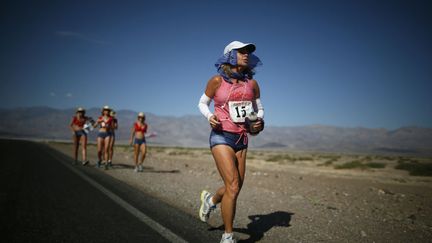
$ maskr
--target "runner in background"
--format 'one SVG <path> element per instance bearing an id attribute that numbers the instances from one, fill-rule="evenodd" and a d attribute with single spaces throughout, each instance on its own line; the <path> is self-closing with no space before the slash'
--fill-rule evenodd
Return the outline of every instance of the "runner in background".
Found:
<path id="1" fill-rule="evenodd" d="M 118 128 L 118 121 L 116 117 L 116 112 L 113 110 L 111 110 L 110 115 L 112 118 L 112 126 L 110 127 L 110 131 L 111 139 L 109 145 L 109 154 L 108 163 L 108 167 L 112 168 L 112 163 L 114 151 L 115 139 L 116 139 L 115 134 L 115 130 L 119 129 Z"/>
<path id="2" fill-rule="evenodd" d="M 99 126 L 99 130 L 97 138 L 98 158 L 98 160 L 96 166 L 98 169 L 103 164 L 105 165 L 105 169 L 108 169 L 108 165 L 107 161 L 109 158 L 109 145 L 111 141 L 111 135 L 110 133 L 113 122 L 113 118 L 109 115 L 111 110 L 109 106 L 104 106 L 102 110 L 101 115 L 98 119 L 95 124 L 95 127 Z"/>
<path id="3" fill-rule="evenodd" d="M 145 115 L 143 112 L 139 112 L 137 118 L 136 122 L 133 125 L 131 129 L 130 145 L 134 145 L 134 156 L 135 166 L 134 171 L 137 172 L 142 172 L 143 170 L 143 163 L 145 159 L 146 155 L 146 140 L 145 135 L 147 131 L 148 126 L 145 122 Z M 141 158 L 139 157 L 141 152 Z"/>
<path id="4" fill-rule="evenodd" d="M 199 216 L 202 221 L 206 222 L 218 203 L 221 203 L 221 212 L 225 230 L 220 242 L 227 243 L 237 242 L 233 236 L 233 223 L 235 215 L 237 199 L 244 182 L 248 141 L 247 133 L 255 135 L 264 129 L 263 117 L 264 111 L 260 99 L 260 90 L 257 81 L 253 79 L 254 68 L 261 63 L 258 57 L 252 54 L 256 48 L 254 44 L 233 41 L 225 47 L 223 56 L 219 58 L 215 65 L 219 74 L 211 78 L 208 82 L 205 92 L 200 99 L 198 106 L 201 112 L 208 120 L 212 129 L 209 141 L 212 154 L 224 184 L 213 195 L 203 189 L 200 197 L 201 201 Z M 209 111 L 210 100 L 214 100 L 214 114 Z"/>
<path id="5" fill-rule="evenodd" d="M 72 130 L 73 149 L 74 163 L 77 164 L 78 162 L 78 156 L 79 146 L 81 142 L 82 150 L 82 165 L 86 165 L 90 162 L 87 159 L 87 134 L 84 130 L 84 126 L 88 119 L 85 115 L 85 109 L 81 107 L 78 107 L 75 115 L 72 119 L 70 126 L 71 132 Z"/>

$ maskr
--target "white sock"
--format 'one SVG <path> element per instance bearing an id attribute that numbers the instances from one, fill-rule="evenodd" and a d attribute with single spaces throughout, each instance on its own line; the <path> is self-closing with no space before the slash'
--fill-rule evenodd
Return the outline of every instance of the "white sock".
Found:
<path id="1" fill-rule="evenodd" d="M 208 202 L 211 207 L 212 207 L 216 204 L 213 203 L 213 196 L 209 198 Z"/>
<path id="2" fill-rule="evenodd" d="M 226 233 L 226 231 L 223 235 L 223 238 L 226 239 L 232 239 L 233 237 L 233 233 L 232 232 L 230 233 Z"/>

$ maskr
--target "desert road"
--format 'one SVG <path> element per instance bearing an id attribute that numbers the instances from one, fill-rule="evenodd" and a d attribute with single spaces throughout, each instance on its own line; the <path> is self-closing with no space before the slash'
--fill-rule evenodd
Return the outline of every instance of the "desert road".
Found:
<path id="1" fill-rule="evenodd" d="M 0 168 L 0 204 L 1 242 L 8 242 L 219 242 L 220 232 L 208 230 L 208 226 L 197 219 L 177 209 L 101 172 L 95 168 L 71 165 L 71 159 L 41 143 L 15 140 L 0 140 L 1 157 Z"/>

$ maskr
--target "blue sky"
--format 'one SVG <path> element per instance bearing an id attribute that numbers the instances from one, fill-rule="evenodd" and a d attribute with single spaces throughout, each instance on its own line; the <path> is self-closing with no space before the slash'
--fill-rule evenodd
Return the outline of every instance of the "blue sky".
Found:
<path id="1" fill-rule="evenodd" d="M 256 43 L 256 54 L 263 60 L 263 66 L 259 67 L 255 77 L 260 85 L 268 125 L 289 126 L 319 124 L 352 127 L 356 126 L 394 128 L 410 125 L 432 127 L 432 14 L 432 5 L 425 1 L 331 1 L 81 1 L 10 1 L 3 4 L 0 17 L 0 108 L 44 105 L 57 108 L 86 107 L 99 107 L 107 104 L 115 108 L 149 112 L 159 115 L 181 116 L 199 114 L 196 103 L 204 90 L 207 81 L 215 72 L 214 63 L 228 43 L 234 40 Z"/>

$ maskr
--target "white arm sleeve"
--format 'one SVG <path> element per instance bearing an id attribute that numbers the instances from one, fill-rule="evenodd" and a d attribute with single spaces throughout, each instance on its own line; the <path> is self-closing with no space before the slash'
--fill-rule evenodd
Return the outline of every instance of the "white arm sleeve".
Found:
<path id="1" fill-rule="evenodd" d="M 258 98 L 254 101 L 256 101 L 257 109 L 258 109 L 257 116 L 258 117 L 264 119 L 264 109 L 262 104 L 260 98 Z"/>
<path id="2" fill-rule="evenodd" d="M 209 106 L 211 102 L 211 98 L 209 97 L 204 93 L 201 97 L 198 104 L 198 107 L 201 113 L 209 120 L 211 116 L 213 116 L 209 108 Z"/>

